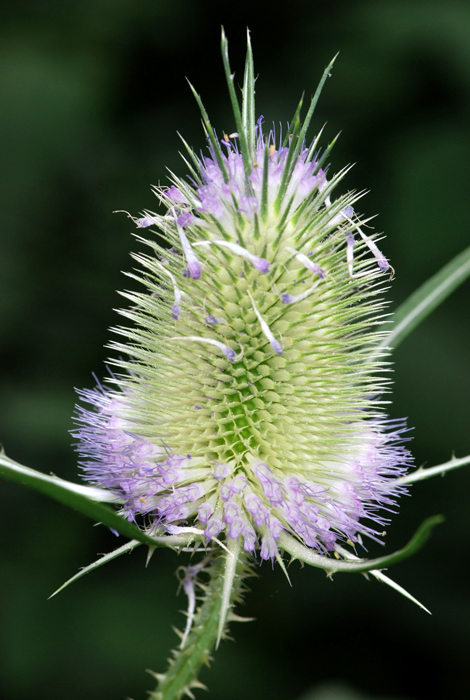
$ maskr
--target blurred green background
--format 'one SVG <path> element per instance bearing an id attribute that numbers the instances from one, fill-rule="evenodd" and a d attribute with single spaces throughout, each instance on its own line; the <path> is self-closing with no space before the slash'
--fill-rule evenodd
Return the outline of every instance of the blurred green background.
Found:
<path id="1" fill-rule="evenodd" d="M 362 0 L 345 2 L 229 3 L 209 0 L 20 0 L 2 4 L 0 55 L 1 246 L 0 265 L 0 438 L 9 456 L 35 468 L 75 480 L 78 472 L 69 434 L 76 387 L 92 386 L 91 371 L 103 374 L 110 326 L 118 321 L 112 309 L 122 304 L 115 290 L 130 285 L 119 272 L 131 268 L 132 224 L 117 208 L 137 213 L 156 204 L 149 184 L 166 183 L 166 167 L 184 176 L 177 130 L 197 149 L 205 147 L 198 112 L 184 78 L 188 77 L 199 89 L 218 132 L 234 130 L 219 55 L 220 24 L 226 25 L 236 75 L 242 76 L 246 26 L 251 27 L 256 61 L 258 110 L 269 122 L 289 119 L 303 90 L 312 94 L 327 62 L 340 50 L 332 79 L 327 82 L 311 134 L 327 121 L 325 143 L 343 130 L 331 162 L 335 170 L 357 161 L 344 186 L 372 191 L 361 204 L 367 214 L 380 213 L 375 226 L 389 235 L 381 246 L 398 273 L 389 296 L 394 306 L 469 243 L 470 139 L 470 3 L 451 0 Z M 434 612 L 431 617 L 377 582 L 338 576 L 332 582 L 317 570 L 291 566 L 292 589 L 279 571 L 263 564 L 242 612 L 257 621 L 231 629 L 236 642 L 224 642 L 211 669 L 202 672 L 212 700 L 265 700 L 429 700 L 469 698 L 470 601 L 469 470 L 415 486 L 389 529 L 387 548 L 400 547 L 425 516 L 442 512 L 448 517 L 423 552 L 390 573 Z M 79 568 L 118 544 L 111 533 L 57 504 L 3 481 L 0 496 L 0 697 L 9 700 L 113 700 L 144 697 L 154 682 L 143 669 L 164 670 L 169 647 L 177 642 L 170 625 L 183 625 L 184 596 L 176 597 L 175 566 L 184 563 L 171 552 L 157 552 L 146 570 L 144 550 L 109 564 L 50 601 L 46 598 Z M 469 284 L 451 297 L 397 352 L 392 417 L 409 416 L 417 465 L 432 465 L 470 452 Z"/>

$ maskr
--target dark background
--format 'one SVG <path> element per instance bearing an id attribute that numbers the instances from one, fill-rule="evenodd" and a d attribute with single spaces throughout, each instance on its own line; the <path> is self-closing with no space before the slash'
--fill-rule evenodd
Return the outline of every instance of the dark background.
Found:
<path id="1" fill-rule="evenodd" d="M 374 0 L 343 2 L 233 3 L 204 0 L 23 0 L 2 4 L 0 52 L 1 235 L 0 284 L 1 439 L 8 455 L 29 466 L 77 480 L 76 459 L 69 434 L 75 398 L 73 387 L 92 386 L 91 371 L 102 375 L 110 326 L 118 321 L 111 308 L 122 304 L 115 290 L 129 285 L 119 272 L 132 266 L 128 253 L 136 248 L 129 219 L 112 211 L 123 208 L 135 214 L 156 204 L 149 185 L 166 182 L 166 166 L 184 176 L 176 129 L 197 149 L 205 146 L 198 111 L 184 78 L 195 83 L 218 130 L 234 131 L 219 55 L 220 24 L 224 23 L 230 40 L 232 64 L 241 80 L 245 48 L 245 26 L 251 27 L 256 62 L 258 111 L 270 122 L 289 119 L 304 88 L 310 96 L 331 56 L 340 51 L 332 79 L 327 82 L 310 136 L 327 120 L 324 144 L 343 129 L 331 160 L 334 170 L 356 161 L 345 186 L 372 191 L 361 203 L 367 214 L 380 213 L 376 226 L 389 235 L 381 246 L 398 272 L 389 296 L 394 306 L 469 243 L 470 133 L 470 4 L 464 1 Z M 317 688 L 336 681 L 356 690 L 355 698 L 464 699 L 469 697 L 470 604 L 469 474 L 466 470 L 415 486 L 388 531 L 387 549 L 401 547 L 425 516 L 442 512 L 448 517 L 422 552 L 390 573 L 433 611 L 432 618 L 378 582 L 338 575 L 332 583 L 319 570 L 291 566 L 292 589 L 278 570 L 264 564 L 242 611 L 257 621 L 231 628 L 236 642 L 224 642 L 211 669 L 202 673 L 212 700 L 295 700 L 300 697 L 342 699 L 354 697 L 338 689 L 322 695 Z M 47 596 L 82 566 L 119 544 L 111 533 L 59 505 L 4 481 L 0 492 L 0 697 L 6 700 L 118 700 L 128 696 L 141 700 L 154 681 L 143 669 L 165 670 L 168 649 L 178 641 L 170 625 L 183 625 L 184 597 L 176 597 L 175 567 L 184 562 L 170 552 L 157 552 L 146 570 L 143 548 L 106 566 L 48 602 Z M 417 465 L 432 465 L 469 452 L 469 284 L 460 289 L 397 350 L 392 417 L 409 416 Z"/>

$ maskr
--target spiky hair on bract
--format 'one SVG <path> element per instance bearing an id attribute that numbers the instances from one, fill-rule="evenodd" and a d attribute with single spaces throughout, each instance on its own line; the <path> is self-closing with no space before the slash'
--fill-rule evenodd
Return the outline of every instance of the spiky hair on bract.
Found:
<path id="1" fill-rule="evenodd" d="M 383 411 L 383 396 L 388 387 L 386 352 L 376 349 L 384 334 L 384 293 L 391 267 L 354 207 L 361 195 L 353 192 L 334 198 L 333 193 L 348 169 L 326 176 L 331 145 L 322 153 L 317 136 L 309 146 L 306 132 L 331 65 L 326 70 L 302 122 L 300 104 L 284 135 L 266 127 L 263 117 L 255 117 L 253 60 L 249 41 L 240 109 L 223 39 L 223 58 L 234 115 L 234 133 L 217 136 L 198 95 L 208 150 L 199 157 L 186 143 L 189 179 L 172 176 L 172 186 L 154 189 L 164 213 L 147 212 L 134 220 L 139 229 L 155 228 L 159 236 L 138 237 L 151 250 L 133 256 L 143 270 L 134 276 L 143 283 L 144 291 L 122 293 L 133 305 L 121 312 L 134 325 L 115 329 L 126 341 L 113 343 L 115 350 L 129 358 L 112 361 L 119 369 L 103 384 L 77 393 L 92 408 L 78 407 L 76 436 L 86 479 L 116 494 L 123 515 L 154 534 L 177 533 L 189 527 L 204 533 L 206 544 L 237 541 L 241 549 L 264 561 L 277 557 L 281 533 L 286 532 L 306 546 L 326 555 L 342 543 L 361 543 L 361 536 L 379 538 L 402 488 L 397 482 L 412 460 L 404 444 L 405 421 L 389 421 Z"/>

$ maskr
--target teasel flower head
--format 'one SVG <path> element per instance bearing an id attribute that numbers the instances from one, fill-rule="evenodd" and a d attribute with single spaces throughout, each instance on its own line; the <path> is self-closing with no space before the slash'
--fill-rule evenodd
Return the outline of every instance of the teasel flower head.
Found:
<path id="1" fill-rule="evenodd" d="M 319 137 L 307 142 L 307 131 L 330 64 L 302 122 L 301 103 L 286 130 L 271 128 L 263 117 L 255 117 L 253 65 L 249 46 L 240 108 L 226 51 L 224 61 L 234 116 L 233 132 L 216 134 L 197 94 L 206 136 L 206 149 L 199 157 L 186 143 L 189 178 L 172 177 L 172 186 L 154 188 L 161 208 L 134 219 L 147 253 L 133 255 L 142 271 L 129 275 L 142 281 L 143 291 L 122 293 L 132 305 L 120 312 L 133 324 L 115 329 L 124 341 L 112 343 L 118 354 L 109 381 L 78 393 L 85 405 L 78 407 L 76 437 L 86 479 L 114 493 L 124 516 L 155 534 L 176 533 L 187 527 L 203 531 L 207 545 L 237 541 L 245 551 L 264 561 L 277 557 L 281 533 L 287 533 L 324 555 L 343 542 L 361 543 L 363 536 L 379 539 L 403 488 L 396 483 L 412 461 L 405 444 L 405 421 L 389 421 L 383 411 L 389 383 L 386 352 L 377 350 L 386 318 L 383 292 L 390 279 L 390 265 L 378 246 L 378 239 L 356 209 L 361 193 L 334 194 L 348 169 L 331 176 L 327 165 L 332 145 L 321 151 Z"/>

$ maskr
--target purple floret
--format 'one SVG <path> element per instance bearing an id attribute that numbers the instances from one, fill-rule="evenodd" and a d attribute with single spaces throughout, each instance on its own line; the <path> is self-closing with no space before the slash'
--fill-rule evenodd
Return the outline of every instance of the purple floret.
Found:
<path id="1" fill-rule="evenodd" d="M 189 212 L 185 212 L 178 217 L 177 222 L 179 226 L 188 226 L 194 223 L 194 216 Z"/>
<path id="2" fill-rule="evenodd" d="M 195 258 L 190 258 L 192 259 L 188 259 L 188 268 L 190 277 L 194 280 L 200 279 L 202 272 L 201 263 Z"/>
<path id="3" fill-rule="evenodd" d="M 254 259 L 253 260 L 253 264 L 256 269 L 262 273 L 266 273 L 269 271 L 269 267 L 270 263 L 266 260 L 264 258 L 258 257 Z"/>
<path id="4" fill-rule="evenodd" d="M 230 363 L 234 361 L 236 356 L 236 352 L 231 348 L 228 346 L 224 346 L 223 350 L 223 354 L 230 360 Z"/>

